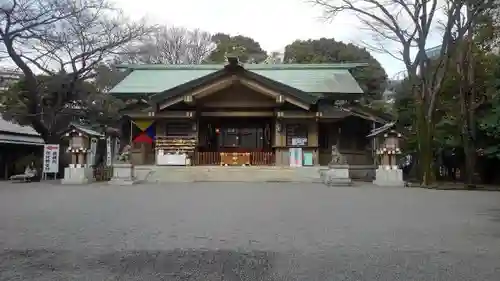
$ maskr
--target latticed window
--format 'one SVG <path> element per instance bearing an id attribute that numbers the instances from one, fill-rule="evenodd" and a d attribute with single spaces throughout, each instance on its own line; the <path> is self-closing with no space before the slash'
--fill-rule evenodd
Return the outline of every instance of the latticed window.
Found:
<path id="1" fill-rule="evenodd" d="M 166 135 L 169 136 L 182 137 L 189 136 L 193 134 L 193 125 L 188 122 L 170 122 L 166 124 Z"/>
<path id="2" fill-rule="evenodd" d="M 286 127 L 286 140 L 287 146 L 307 146 L 308 144 L 308 126 L 305 124 L 287 124 Z"/>

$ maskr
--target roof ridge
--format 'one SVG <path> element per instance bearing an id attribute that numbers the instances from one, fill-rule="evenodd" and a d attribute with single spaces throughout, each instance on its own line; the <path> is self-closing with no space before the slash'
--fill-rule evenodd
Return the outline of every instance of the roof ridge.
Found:
<path id="1" fill-rule="evenodd" d="M 341 63 L 332 63 L 310 64 L 241 64 L 242 67 L 248 70 L 302 70 L 306 69 L 310 70 L 319 69 L 348 69 L 367 66 L 369 64 L 367 63 L 343 62 Z M 128 65 L 118 65 L 117 68 L 135 70 L 221 70 L 226 64 L 201 64 L 197 65 L 191 64 L 179 64 L 175 65 L 161 64 L 132 64 Z"/>

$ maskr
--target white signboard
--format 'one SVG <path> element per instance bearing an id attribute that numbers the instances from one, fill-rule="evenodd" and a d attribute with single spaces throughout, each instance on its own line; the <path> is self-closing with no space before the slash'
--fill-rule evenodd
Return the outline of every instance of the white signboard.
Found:
<path id="1" fill-rule="evenodd" d="M 295 146 L 305 146 L 307 143 L 307 138 L 292 138 L 292 145 Z"/>
<path id="2" fill-rule="evenodd" d="M 115 143 L 112 149 L 113 153 L 112 154 L 112 159 L 117 159 L 119 153 L 120 145 L 120 141 L 118 137 L 115 138 Z"/>
<path id="3" fill-rule="evenodd" d="M 46 144 L 44 145 L 43 168 L 43 173 L 58 173 L 59 167 L 59 144 Z"/>
<path id="4" fill-rule="evenodd" d="M 91 141 L 90 149 L 88 153 L 88 166 L 91 166 L 95 165 L 96 161 L 97 145 L 98 139 L 94 138 L 92 138 Z"/>
<path id="5" fill-rule="evenodd" d="M 112 138 L 108 137 L 106 139 L 106 166 L 111 166 L 113 161 L 113 155 L 111 139 Z"/>

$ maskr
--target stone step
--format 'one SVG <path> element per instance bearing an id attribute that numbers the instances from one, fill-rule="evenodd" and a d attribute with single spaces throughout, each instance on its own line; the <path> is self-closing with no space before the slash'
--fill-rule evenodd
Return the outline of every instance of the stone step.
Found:
<path id="1" fill-rule="evenodd" d="M 205 167 L 201 166 L 195 167 L 179 167 L 149 166 L 149 176 L 143 181 L 156 183 L 179 182 L 271 182 L 306 182 L 304 183 L 320 182 L 319 168 L 313 167 L 291 168 L 293 167 L 221 167 L 217 166 L 213 167 Z M 144 174 L 145 168 L 138 168 L 136 174 Z"/>

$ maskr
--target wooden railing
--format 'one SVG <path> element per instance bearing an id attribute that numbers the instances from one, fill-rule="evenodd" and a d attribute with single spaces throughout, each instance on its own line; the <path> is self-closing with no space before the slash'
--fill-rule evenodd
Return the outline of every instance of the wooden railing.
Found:
<path id="1" fill-rule="evenodd" d="M 113 168 L 111 167 L 99 165 L 99 166 L 94 167 L 93 172 L 94 179 L 97 181 L 108 181 L 112 178 L 113 172 Z"/>
<path id="2" fill-rule="evenodd" d="M 194 154 L 193 165 L 197 166 L 200 165 L 220 165 L 221 160 L 220 153 L 218 152 L 195 152 Z"/>
<path id="3" fill-rule="evenodd" d="M 193 159 L 193 165 L 220 165 L 221 159 L 220 152 L 195 152 Z M 250 157 L 251 165 L 274 165 L 275 161 L 275 156 L 274 152 L 250 152 Z"/>
<path id="4" fill-rule="evenodd" d="M 251 165 L 274 165 L 275 161 L 275 159 L 274 152 L 251 152 Z"/>

